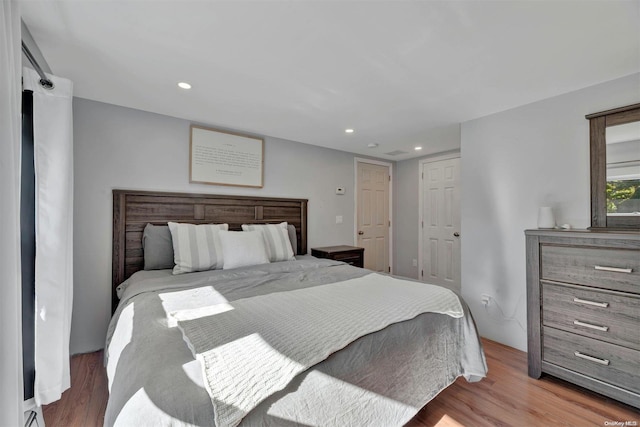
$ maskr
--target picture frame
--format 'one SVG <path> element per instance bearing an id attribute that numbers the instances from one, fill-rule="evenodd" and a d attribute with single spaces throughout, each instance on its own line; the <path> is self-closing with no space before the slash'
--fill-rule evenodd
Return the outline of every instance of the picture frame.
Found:
<path id="1" fill-rule="evenodd" d="M 264 166 L 264 138 L 257 137 L 194 125 L 190 125 L 190 161 L 189 170 L 191 183 L 259 188 L 263 188 Z"/>

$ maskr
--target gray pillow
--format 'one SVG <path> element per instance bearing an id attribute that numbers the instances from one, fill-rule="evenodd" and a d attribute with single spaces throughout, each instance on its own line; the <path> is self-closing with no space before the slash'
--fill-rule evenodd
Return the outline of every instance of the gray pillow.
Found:
<path id="1" fill-rule="evenodd" d="M 294 255 L 298 255 L 297 246 L 297 242 L 296 229 L 294 225 L 290 224 L 289 223 L 287 227 L 289 239 L 290 240 Z"/>
<path id="2" fill-rule="evenodd" d="M 149 270 L 170 269 L 174 267 L 174 254 L 171 234 L 168 226 L 156 226 L 152 224 L 147 224 L 143 232 L 142 242 L 144 257 L 144 270 Z"/>

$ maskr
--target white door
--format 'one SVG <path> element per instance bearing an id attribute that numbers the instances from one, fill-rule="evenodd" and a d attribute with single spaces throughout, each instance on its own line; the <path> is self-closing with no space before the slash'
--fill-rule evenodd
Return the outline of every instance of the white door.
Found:
<path id="1" fill-rule="evenodd" d="M 381 272 L 389 272 L 389 230 L 390 226 L 389 215 L 389 184 L 390 180 L 389 167 L 373 164 L 357 162 L 357 246 L 364 248 L 364 267 L 371 270 Z"/>
<path id="2" fill-rule="evenodd" d="M 424 163 L 421 177 L 423 193 L 422 198 L 423 202 L 421 223 L 422 229 L 422 260 L 421 279 L 425 282 L 444 286 L 460 292 L 460 162 L 459 158 Z"/>

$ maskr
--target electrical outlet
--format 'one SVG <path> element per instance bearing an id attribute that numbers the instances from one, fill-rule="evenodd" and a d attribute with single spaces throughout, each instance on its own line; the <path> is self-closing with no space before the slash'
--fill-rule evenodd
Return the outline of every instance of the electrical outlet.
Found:
<path id="1" fill-rule="evenodd" d="M 417 259 L 413 259 L 412 262 L 413 267 L 417 267 L 418 266 Z"/>
<path id="2" fill-rule="evenodd" d="M 491 296 L 490 296 L 486 294 L 481 294 L 481 301 L 483 305 L 487 306 L 489 305 L 491 300 Z"/>

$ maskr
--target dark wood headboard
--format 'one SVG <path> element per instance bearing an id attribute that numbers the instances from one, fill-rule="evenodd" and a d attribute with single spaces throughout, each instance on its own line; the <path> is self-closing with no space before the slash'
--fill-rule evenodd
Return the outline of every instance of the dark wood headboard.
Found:
<path id="1" fill-rule="evenodd" d="M 165 225 L 169 222 L 182 222 L 198 224 L 211 223 L 229 223 L 229 230 L 241 230 L 241 225 L 249 223 L 277 223 L 285 221 L 295 226 L 297 234 L 298 254 L 307 254 L 307 199 L 293 199 L 203 194 L 153 192 L 147 191 L 113 190 L 113 236 L 112 259 L 112 311 L 118 304 L 115 288 L 135 272 L 144 269 L 144 261 L 142 245 L 142 234 L 146 224 Z"/>

